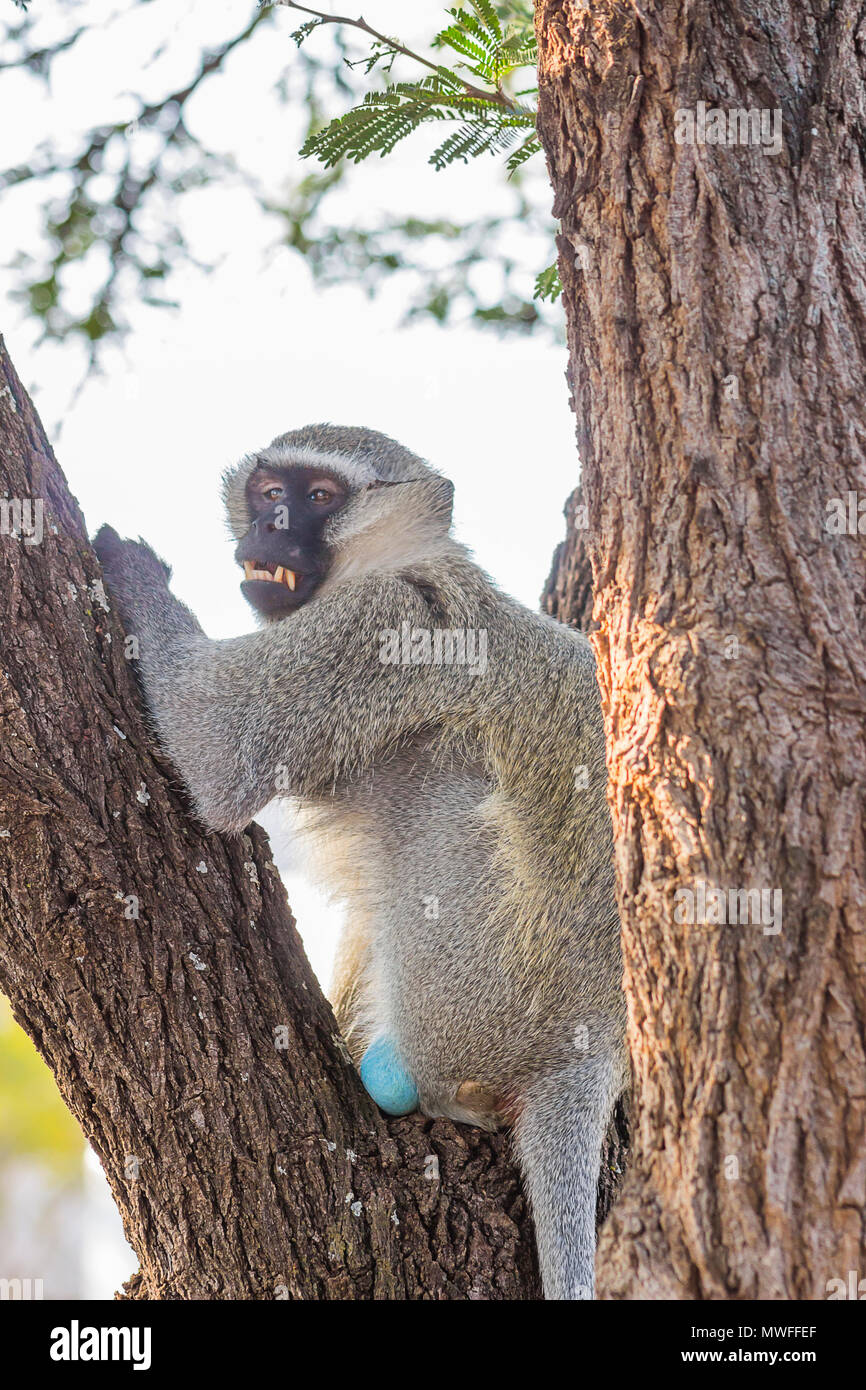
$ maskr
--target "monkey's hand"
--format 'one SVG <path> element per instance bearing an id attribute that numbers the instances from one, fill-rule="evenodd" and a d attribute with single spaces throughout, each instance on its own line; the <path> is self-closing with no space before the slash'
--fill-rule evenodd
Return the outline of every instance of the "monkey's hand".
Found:
<path id="1" fill-rule="evenodd" d="M 123 617 L 134 605 L 134 597 L 144 589 L 154 587 L 166 591 L 172 571 L 143 540 L 122 539 L 110 525 L 103 525 L 93 540 L 93 546 L 101 562 L 105 579 Z"/>
<path id="2" fill-rule="evenodd" d="M 200 628 L 188 610 L 171 593 L 168 586 L 171 570 L 143 540 L 122 539 L 111 526 L 103 525 L 94 539 L 93 546 L 101 562 L 109 595 L 118 612 L 127 636 L 135 636 L 151 647 L 180 633 L 202 632 Z"/>

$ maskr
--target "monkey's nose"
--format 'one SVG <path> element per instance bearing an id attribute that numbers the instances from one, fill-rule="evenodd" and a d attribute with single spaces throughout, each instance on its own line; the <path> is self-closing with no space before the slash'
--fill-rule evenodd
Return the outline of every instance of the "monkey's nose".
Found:
<path id="1" fill-rule="evenodd" d="M 251 532 L 261 538 L 279 532 L 284 538 L 288 538 L 291 529 L 287 526 L 287 519 L 285 507 L 280 508 L 276 505 L 271 509 L 265 512 L 252 522 Z"/>
<path id="2" fill-rule="evenodd" d="M 306 572 L 310 569 L 310 557 L 303 546 L 285 524 L 285 517 L 275 508 L 262 514 L 251 523 L 249 535 L 262 542 L 260 553 L 249 556 L 245 553 L 243 558 L 252 558 L 258 560 L 276 560 L 284 566 Z M 275 554 L 273 539 L 279 537 L 278 549 Z M 244 543 L 249 550 L 249 540 Z"/>

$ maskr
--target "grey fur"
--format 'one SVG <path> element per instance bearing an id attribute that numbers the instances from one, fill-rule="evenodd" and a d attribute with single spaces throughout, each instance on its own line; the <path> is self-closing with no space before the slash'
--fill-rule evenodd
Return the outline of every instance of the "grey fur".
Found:
<path id="1" fill-rule="evenodd" d="M 101 532 L 98 547 L 128 632 L 139 636 L 141 676 L 162 743 L 184 776 L 203 821 L 219 830 L 238 831 L 281 791 L 315 872 L 348 910 L 332 998 L 355 1059 L 382 1032 L 393 1038 L 417 1085 L 425 1113 L 486 1126 L 514 1121 L 516 1147 L 534 1212 L 545 1292 L 551 1299 L 592 1296 L 595 1194 L 603 1132 L 626 1078 L 625 1021 L 601 712 L 591 649 L 585 637 L 505 597 L 450 535 L 451 484 L 409 451 L 375 431 L 320 425 L 284 435 L 225 475 L 224 492 L 231 527 L 239 537 L 250 525 L 243 486 L 258 460 L 288 466 L 324 460 L 350 484 L 350 504 L 327 523 L 332 562 L 325 583 L 303 608 L 251 635 L 217 643 L 206 638 L 192 615 L 169 594 L 163 569 L 146 547 Z M 467 664 L 382 664 L 383 630 L 410 628 L 487 632 L 486 670 Z"/>

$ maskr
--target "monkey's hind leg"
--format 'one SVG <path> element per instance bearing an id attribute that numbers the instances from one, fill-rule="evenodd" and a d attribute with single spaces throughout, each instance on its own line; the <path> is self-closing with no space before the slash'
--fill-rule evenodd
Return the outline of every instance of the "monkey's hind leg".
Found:
<path id="1" fill-rule="evenodd" d="M 594 1295 L 595 1212 L 602 1143 L 612 1111 L 623 1084 L 622 1070 L 613 1056 L 591 1058 L 536 1080 L 525 1093 L 514 1132 L 515 1147 L 533 1215 L 545 1299 L 551 1300 L 593 1299 Z"/>

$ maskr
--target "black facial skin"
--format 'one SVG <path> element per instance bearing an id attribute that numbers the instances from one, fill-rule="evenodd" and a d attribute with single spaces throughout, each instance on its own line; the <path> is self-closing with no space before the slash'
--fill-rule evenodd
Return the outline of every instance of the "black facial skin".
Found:
<path id="1" fill-rule="evenodd" d="M 254 568 L 275 573 L 279 566 L 295 574 L 295 590 L 291 590 L 284 581 L 245 579 L 241 585 L 242 594 L 259 613 L 270 619 L 287 616 L 308 600 L 325 577 L 328 564 L 328 552 L 322 536 L 326 521 L 348 502 L 348 492 L 345 484 L 326 470 L 302 467 L 280 468 L 262 464 L 252 473 L 247 483 L 246 494 L 252 522 L 250 529 L 238 544 L 234 556 L 240 565 L 250 561 Z"/>

